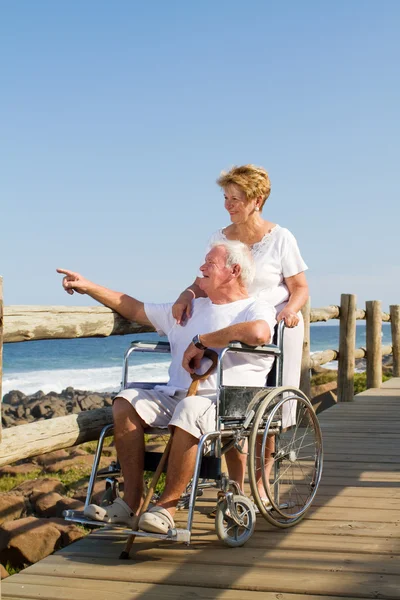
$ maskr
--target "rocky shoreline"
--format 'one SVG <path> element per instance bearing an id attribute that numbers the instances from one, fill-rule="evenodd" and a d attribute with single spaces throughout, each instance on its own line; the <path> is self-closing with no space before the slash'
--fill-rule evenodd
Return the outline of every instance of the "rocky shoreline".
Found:
<path id="1" fill-rule="evenodd" d="M 97 393 L 79 390 L 76 390 L 72 387 L 68 387 L 60 393 L 52 392 L 46 394 L 40 391 L 30 395 L 26 395 L 22 392 L 17 390 L 13 390 L 4 395 L 2 405 L 2 427 L 8 427 L 24 424 L 40 420 L 80 413 L 80 412 L 93 409 L 106 407 L 112 405 L 112 395 L 105 393 Z"/>
<path id="2" fill-rule="evenodd" d="M 0 468 L 1 490 L 8 490 L 0 493 L 0 577 L 5 578 L 11 571 L 18 570 L 36 562 L 60 548 L 64 547 L 87 534 L 83 528 L 62 519 L 64 509 L 83 510 L 88 478 L 93 461 L 93 449 L 89 443 L 81 446 L 53 452 L 14 463 Z M 112 398 L 111 394 L 87 392 L 69 387 L 60 393 L 52 392 L 45 394 L 41 391 L 30 395 L 14 390 L 4 395 L 2 406 L 2 427 L 6 428 L 46 419 L 74 414 L 93 409 L 112 406 Z M 101 467 L 106 466 L 117 456 L 112 445 L 104 449 Z M 93 500 L 99 502 L 104 492 L 104 482 L 99 481 L 95 487 Z"/>

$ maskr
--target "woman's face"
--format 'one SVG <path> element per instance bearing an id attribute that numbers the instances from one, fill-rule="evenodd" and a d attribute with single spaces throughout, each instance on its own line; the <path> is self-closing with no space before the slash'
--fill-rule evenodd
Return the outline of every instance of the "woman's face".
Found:
<path id="1" fill-rule="evenodd" d="M 255 200 L 248 201 L 246 195 L 241 188 L 234 184 L 229 184 L 224 190 L 225 208 L 230 215 L 231 220 L 233 224 L 245 223 L 254 212 L 256 204 L 257 204 Z"/>

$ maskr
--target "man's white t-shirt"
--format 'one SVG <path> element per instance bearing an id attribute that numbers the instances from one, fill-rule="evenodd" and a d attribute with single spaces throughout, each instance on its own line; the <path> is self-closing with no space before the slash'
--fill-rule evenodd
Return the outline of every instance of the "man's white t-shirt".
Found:
<path id="1" fill-rule="evenodd" d="M 192 380 L 189 373 L 182 368 L 182 359 L 185 351 L 195 335 L 210 333 L 234 324 L 259 320 L 267 321 L 272 334 L 275 324 L 275 310 L 270 304 L 262 300 L 249 298 L 221 305 L 214 304 L 207 298 L 198 298 L 193 301 L 192 308 L 192 315 L 184 326 L 178 325 L 172 314 L 172 303 L 164 304 L 158 304 L 146 303 L 144 308 L 147 316 L 159 334 L 167 336 L 171 347 L 171 364 L 169 370 L 169 383 L 165 386 L 156 386 L 172 396 L 177 390 L 188 390 Z M 262 357 L 258 355 L 243 353 L 228 353 L 224 359 L 223 380 L 224 385 L 247 386 L 263 387 L 266 382 L 266 376 L 273 364 L 273 357 Z M 198 395 L 210 395 L 215 392 L 217 385 L 216 370 L 207 380 L 199 382 Z M 211 348 L 220 354 L 222 349 Z M 209 360 L 204 370 L 208 369 Z"/>

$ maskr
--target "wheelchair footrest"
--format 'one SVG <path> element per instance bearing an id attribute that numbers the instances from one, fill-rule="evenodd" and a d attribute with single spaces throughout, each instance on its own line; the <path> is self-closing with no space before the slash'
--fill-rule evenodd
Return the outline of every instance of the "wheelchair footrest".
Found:
<path id="1" fill-rule="evenodd" d="M 67 521 L 78 523 L 85 526 L 92 527 L 98 527 L 109 530 L 115 530 L 121 533 L 125 533 L 128 535 L 134 535 L 138 537 L 145 537 L 156 538 L 162 540 L 166 540 L 190 543 L 190 531 L 186 529 L 180 529 L 176 528 L 169 530 L 167 534 L 159 534 L 133 530 L 125 527 L 121 524 L 104 523 L 104 522 L 93 520 L 86 517 L 82 511 L 66 510 L 64 513 L 64 519 Z"/>

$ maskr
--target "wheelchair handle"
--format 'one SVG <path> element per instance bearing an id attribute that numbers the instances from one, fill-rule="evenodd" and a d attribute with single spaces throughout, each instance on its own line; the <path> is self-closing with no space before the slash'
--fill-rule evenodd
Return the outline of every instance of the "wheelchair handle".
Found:
<path id="1" fill-rule="evenodd" d="M 213 362 L 209 368 L 204 374 L 200 374 L 194 373 L 191 374 L 192 382 L 188 390 L 188 396 L 196 395 L 199 384 L 199 382 L 204 380 L 208 378 L 211 373 L 215 370 L 218 364 L 218 354 L 214 351 L 207 348 L 204 352 L 204 357 L 208 358 Z"/>

